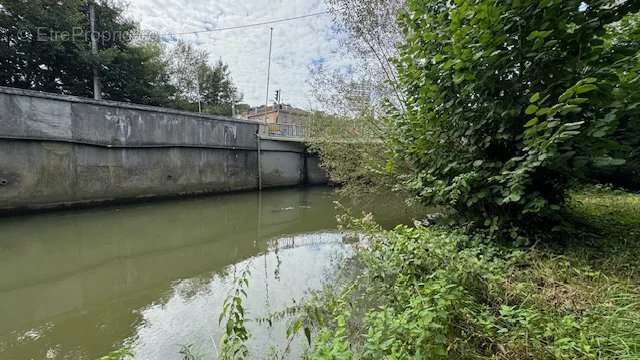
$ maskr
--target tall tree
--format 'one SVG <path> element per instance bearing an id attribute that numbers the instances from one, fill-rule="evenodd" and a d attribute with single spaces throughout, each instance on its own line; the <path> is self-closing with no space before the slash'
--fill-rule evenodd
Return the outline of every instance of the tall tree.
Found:
<path id="1" fill-rule="evenodd" d="M 232 80 L 228 65 L 219 60 L 212 66 L 208 63 L 209 53 L 203 50 L 198 50 L 192 45 L 180 40 L 169 53 L 171 81 L 177 90 L 174 100 L 177 107 L 188 111 L 200 111 L 211 114 L 231 116 L 233 104 L 240 102 L 242 98 Z"/>
<path id="2" fill-rule="evenodd" d="M 177 107 L 192 111 L 197 109 L 198 102 L 202 102 L 202 97 L 200 91 L 200 72 L 207 66 L 208 54 L 206 51 L 197 49 L 189 43 L 182 41 L 178 41 L 176 45 L 167 53 L 170 70 L 171 83 L 177 90 L 174 99 Z"/>
<path id="3" fill-rule="evenodd" d="M 84 0 L 0 0 L 0 85 L 58 93 L 89 97 L 93 95 L 91 67 L 97 63 L 103 83 L 103 98 L 108 99 L 156 105 L 164 105 L 173 92 L 167 81 L 166 65 L 162 62 L 158 44 L 134 43 L 137 25 L 123 16 L 123 9 L 114 2 L 105 0 L 95 3 L 96 21 L 96 31 L 98 35 L 98 56 L 92 55 L 90 49 L 90 28 L 88 12 L 88 2 Z"/>
<path id="4" fill-rule="evenodd" d="M 229 68 L 222 60 L 218 60 L 214 66 L 206 66 L 201 68 L 200 77 L 200 91 L 205 107 L 205 111 L 212 114 L 225 115 L 229 116 L 232 115 L 232 106 L 243 100 L 232 80 Z"/>
<path id="5" fill-rule="evenodd" d="M 86 74 L 90 74 L 89 42 L 77 41 L 69 37 L 51 38 L 52 34 L 65 32 L 72 33 L 74 28 L 87 29 L 87 18 L 83 12 L 84 2 L 80 0 L 59 1 L 43 0 L 26 1 L 0 0 L 0 85 L 83 96 L 92 95 Z"/>
<path id="6" fill-rule="evenodd" d="M 401 107 L 401 95 L 398 88 L 397 74 L 393 61 L 398 53 L 398 47 L 403 41 L 402 34 L 396 20 L 397 16 L 404 6 L 405 0 L 328 0 L 327 3 L 334 18 L 333 30 L 337 33 L 336 38 L 340 45 L 340 51 L 354 63 L 349 69 L 332 69 L 321 62 L 316 66 L 312 67 L 314 94 L 319 102 L 326 105 L 327 110 L 344 115 L 357 116 L 374 113 L 377 119 L 385 113 L 383 104 L 389 100 Z"/>
<path id="7" fill-rule="evenodd" d="M 126 51 L 115 51 L 109 60 L 108 65 L 104 66 L 101 79 L 107 99 L 159 106 L 174 107 L 175 104 L 172 99 L 177 90 L 170 83 L 169 65 L 164 56 L 164 48 L 160 43 L 149 41 L 133 47 L 129 47 Z"/>
<path id="8" fill-rule="evenodd" d="M 351 196 L 357 196 L 389 190 L 400 175 L 399 171 L 391 175 L 385 171 L 389 157 L 383 146 L 387 131 L 387 103 L 391 102 L 399 107 L 403 106 L 402 94 L 398 86 L 397 72 L 393 62 L 398 53 L 398 47 L 404 40 L 396 19 L 405 4 L 405 0 L 328 0 L 327 3 L 334 18 L 333 30 L 340 45 L 339 50 L 345 59 L 349 59 L 350 66 L 335 68 L 319 60 L 311 68 L 311 84 L 314 96 L 325 112 L 338 115 L 337 117 L 316 116 L 313 126 L 313 149 L 321 155 L 323 166 L 333 180 L 343 185 L 340 189 Z M 364 141 L 353 143 L 354 137 Z"/>

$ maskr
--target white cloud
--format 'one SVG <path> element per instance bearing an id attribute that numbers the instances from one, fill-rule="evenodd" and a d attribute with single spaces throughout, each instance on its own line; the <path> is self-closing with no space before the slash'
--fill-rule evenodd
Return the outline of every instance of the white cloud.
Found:
<path id="1" fill-rule="evenodd" d="M 233 78 L 244 95 L 245 102 L 255 105 L 263 104 L 265 100 L 269 26 L 274 26 L 270 95 L 271 100 L 276 89 L 282 89 L 284 101 L 303 108 L 315 107 L 307 81 L 309 77 L 309 65 L 318 61 L 335 66 L 342 66 L 348 61 L 338 54 L 338 46 L 331 28 L 331 15 L 322 15 L 288 22 L 243 29 L 181 36 L 184 40 L 210 51 L 212 62 L 220 58 L 229 65 Z M 142 29 L 162 33 L 177 33 L 243 25 L 299 16 L 328 10 L 322 0 L 194 0 L 188 1 L 162 0 L 130 0 L 126 14 L 140 23 Z"/>

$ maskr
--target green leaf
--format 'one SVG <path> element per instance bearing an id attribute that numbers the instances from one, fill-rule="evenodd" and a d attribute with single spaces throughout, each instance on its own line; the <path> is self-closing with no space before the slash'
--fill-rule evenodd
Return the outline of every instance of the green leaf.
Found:
<path id="1" fill-rule="evenodd" d="M 521 200 L 521 194 L 516 192 L 515 192 L 511 194 L 505 199 L 505 202 L 517 202 Z"/>
<path id="2" fill-rule="evenodd" d="M 305 327 L 304 329 L 304 333 L 307 340 L 309 346 L 311 346 L 311 331 L 309 327 Z"/>
<path id="3" fill-rule="evenodd" d="M 603 167 L 620 166 L 626 164 L 626 160 L 622 159 L 618 159 L 609 157 L 596 157 L 598 158 L 594 158 L 594 165 L 597 167 Z"/>
<path id="4" fill-rule="evenodd" d="M 526 114 L 529 115 L 536 113 L 538 110 L 539 109 L 538 106 L 532 104 L 527 107 L 525 111 Z"/>
<path id="5" fill-rule="evenodd" d="M 576 105 L 564 105 L 560 110 L 562 114 L 573 113 L 580 113 L 582 110 L 582 108 Z"/>
<path id="6" fill-rule="evenodd" d="M 574 96 L 575 92 L 573 88 L 571 88 L 564 92 L 558 99 L 558 101 L 562 103 L 566 102 L 568 99 Z"/>
<path id="7" fill-rule="evenodd" d="M 536 117 L 528 121 L 525 125 L 524 124 L 525 128 L 528 128 L 537 125 L 539 122 L 539 118 Z"/>
<path id="8" fill-rule="evenodd" d="M 590 100 L 586 98 L 572 98 L 574 99 L 569 99 L 568 102 L 570 104 L 580 105 L 588 102 Z"/>
<path id="9" fill-rule="evenodd" d="M 536 116 L 542 116 L 550 114 L 553 111 L 552 108 L 547 107 L 539 109 L 536 113 Z"/>
<path id="10" fill-rule="evenodd" d="M 543 40 L 547 37 L 553 32 L 551 31 L 532 31 L 527 38 L 527 40 L 535 40 L 533 39 L 539 40 Z"/>
<path id="11" fill-rule="evenodd" d="M 576 84 L 579 86 L 586 84 L 592 84 L 597 82 L 598 80 L 597 78 L 589 77 L 590 78 L 586 78 L 581 80 Z"/>
<path id="12" fill-rule="evenodd" d="M 538 92 L 531 96 L 531 97 L 529 101 L 530 103 L 534 103 L 538 102 L 538 101 L 540 98 L 540 93 Z"/>
<path id="13" fill-rule="evenodd" d="M 575 90 L 576 94 L 583 94 L 597 89 L 599 88 L 595 85 L 591 84 L 585 84 L 587 85 L 578 86 Z"/>
<path id="14" fill-rule="evenodd" d="M 545 124 L 547 124 L 547 128 L 551 129 L 552 128 L 556 127 L 561 124 L 560 123 L 560 122 L 556 120 L 552 120 L 554 121 L 549 121 Z"/>

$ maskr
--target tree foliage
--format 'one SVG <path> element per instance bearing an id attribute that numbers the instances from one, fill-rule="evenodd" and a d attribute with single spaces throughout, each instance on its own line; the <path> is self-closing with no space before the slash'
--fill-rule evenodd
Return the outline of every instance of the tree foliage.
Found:
<path id="1" fill-rule="evenodd" d="M 361 116 L 363 112 L 367 115 L 373 112 L 376 118 L 384 114 L 383 103 L 386 99 L 390 99 L 400 106 L 400 94 L 397 87 L 397 73 L 392 61 L 398 54 L 398 47 L 404 39 L 396 20 L 398 13 L 404 6 L 404 0 L 330 0 L 326 2 L 334 18 L 334 30 L 340 46 L 339 51 L 350 60 L 351 66 L 346 70 L 333 68 L 329 65 L 322 63 L 312 67 L 312 82 L 314 86 L 314 95 L 320 103 L 326 104 L 327 110 L 338 113 L 342 116 Z"/>
<path id="2" fill-rule="evenodd" d="M 197 49 L 193 46 L 183 41 L 178 41 L 174 47 L 168 51 L 167 58 L 170 64 L 171 82 L 177 88 L 176 101 L 179 102 L 196 103 L 201 100 L 199 82 L 199 70 L 207 64 L 208 55 L 206 51 Z"/>
<path id="3" fill-rule="evenodd" d="M 208 64 L 209 54 L 181 41 L 168 53 L 158 39 L 151 40 L 138 32 L 138 25 L 124 16 L 124 8 L 110 0 L 95 2 L 98 55 L 91 54 L 90 27 L 87 0 L 56 1 L 50 0 L 0 0 L 0 86 L 6 86 L 87 97 L 93 96 L 92 67 L 97 64 L 102 85 L 103 99 L 169 107 L 192 111 L 199 111 L 198 102 L 204 107 L 202 111 L 215 114 L 231 115 L 232 101 L 239 101 L 241 97 L 232 82 L 228 66 L 221 61 L 212 66 Z"/>
<path id="4" fill-rule="evenodd" d="M 212 66 L 208 61 L 210 55 L 207 51 L 198 49 L 192 45 L 180 40 L 167 54 L 170 70 L 171 82 L 177 90 L 174 100 L 177 107 L 184 110 L 197 111 L 219 115 L 232 115 L 232 104 L 239 102 L 242 98 L 232 80 L 228 65 L 219 60 Z"/>
<path id="5" fill-rule="evenodd" d="M 205 112 L 222 115 L 232 116 L 232 105 L 242 101 L 242 96 L 233 82 L 228 65 L 221 60 L 219 60 L 212 66 L 203 67 L 199 73 L 200 79 L 200 89 L 205 107 Z"/>
<path id="6" fill-rule="evenodd" d="M 620 90 L 617 94 L 617 101 L 626 104 L 628 109 L 620 119 L 620 126 L 614 134 L 616 141 L 623 145 L 619 148 L 615 157 L 627 159 L 627 163 L 622 166 L 594 169 L 593 175 L 596 181 L 607 183 L 636 190 L 640 190 L 640 90 L 640 58 L 637 53 L 637 49 L 640 48 L 640 13 L 635 13 L 624 18 L 619 22 L 609 26 L 608 31 L 604 38 L 605 44 L 609 51 L 626 53 L 630 56 L 634 56 L 635 50 L 635 58 L 631 61 L 622 63 L 617 69 L 617 75 L 620 81 Z"/>
<path id="7" fill-rule="evenodd" d="M 342 185 L 339 191 L 350 198 L 359 199 L 371 197 L 371 195 L 386 191 L 393 187 L 393 175 L 386 171 L 387 160 L 389 156 L 383 142 L 380 137 L 382 131 L 375 127 L 376 122 L 372 117 L 364 114 L 353 118 L 333 116 L 322 113 L 314 113 L 307 125 L 307 141 L 311 151 L 317 153 L 321 159 L 321 165 L 329 175 L 331 182 Z"/>
<path id="8" fill-rule="evenodd" d="M 335 116 L 318 116 L 313 123 L 312 148 L 321 155 L 322 163 L 333 181 L 340 184 L 342 192 L 352 197 L 360 197 L 387 190 L 395 186 L 393 180 L 398 174 L 391 174 L 385 171 L 390 152 L 384 145 L 388 122 L 385 104 L 389 99 L 401 107 L 401 94 L 398 88 L 396 69 L 391 61 L 398 55 L 398 46 L 404 38 L 396 21 L 398 13 L 404 6 L 404 0 L 329 0 L 327 3 L 333 15 L 337 41 L 340 45 L 339 50 L 350 63 L 348 67 L 335 68 L 328 64 L 321 63 L 311 67 L 311 83 L 314 97 L 326 112 Z"/>
<path id="9" fill-rule="evenodd" d="M 397 63 L 400 82 L 406 97 L 405 110 L 395 111 L 392 143 L 397 161 L 410 164 L 412 172 L 405 182 L 424 202 L 452 207 L 473 226 L 508 233 L 521 240 L 522 229 L 545 222 L 556 215 L 564 203 L 566 188 L 571 181 L 593 169 L 623 165 L 630 156 L 619 134 L 631 123 L 637 121 L 638 44 L 628 41 L 607 41 L 607 28 L 640 8 L 638 1 L 520 0 L 497 1 L 487 0 L 460 0 L 453 2 L 426 0 L 410 0 L 401 19 L 405 40 Z"/>
<path id="10" fill-rule="evenodd" d="M 61 1 L 42 0 L 26 1 L 16 1 L 0 0 L 0 85 L 35 90 L 88 97 L 93 95 L 92 66 L 97 63 L 103 86 L 103 95 L 105 99 L 155 105 L 165 105 L 174 90 L 169 86 L 165 63 L 160 60 L 160 47 L 155 43 L 133 42 L 137 24 L 125 18 L 121 7 L 110 1 L 95 3 L 96 19 L 96 31 L 98 35 L 98 55 L 91 55 L 90 28 L 87 2 L 79 0 Z"/>
<path id="11" fill-rule="evenodd" d="M 89 44 L 77 44 L 70 40 L 55 42 L 38 41 L 38 27 L 48 27 L 53 30 L 69 30 L 82 23 L 84 18 L 82 1 L 68 1 L 60 3 L 44 0 L 28 1 L 12 1 L 2 0 L 0 14 L 0 85 L 56 92 L 70 92 L 87 95 L 90 91 L 87 77 L 80 74 L 91 71 L 87 66 L 89 50 Z M 86 28 L 84 23 L 81 27 Z"/>

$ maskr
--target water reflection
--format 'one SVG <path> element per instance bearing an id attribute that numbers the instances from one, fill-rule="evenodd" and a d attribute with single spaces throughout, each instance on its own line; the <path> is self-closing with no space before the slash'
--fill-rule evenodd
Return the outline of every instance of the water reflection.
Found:
<path id="1" fill-rule="evenodd" d="M 150 359 L 175 358 L 181 344 L 195 344 L 194 350 L 211 358 L 215 358 L 215 350 L 220 338 L 223 334 L 217 323 L 217 312 L 221 309 L 224 297 L 231 291 L 234 267 L 238 273 L 247 266 L 251 270 L 250 285 L 248 289 L 247 317 L 253 319 L 266 316 L 273 311 L 280 310 L 292 304 L 292 299 L 300 299 L 308 289 L 318 289 L 327 275 L 327 265 L 332 259 L 342 255 L 346 249 L 342 244 L 340 234 L 322 233 L 298 236 L 300 239 L 309 237 L 309 245 L 300 245 L 279 251 L 280 265 L 273 252 L 238 263 L 232 268 L 227 269 L 227 274 L 216 275 L 203 287 L 199 287 L 195 292 L 189 279 L 175 285 L 173 295 L 166 303 L 152 305 L 141 312 L 143 322 L 138 326 L 134 347 L 136 356 L 141 359 Z M 269 349 L 269 344 L 285 344 L 286 323 L 276 323 L 272 329 L 250 323 L 249 327 L 252 335 L 248 345 L 254 355 L 261 358 Z M 281 270 L 278 278 L 275 273 L 278 266 Z M 316 238 L 322 238 L 322 242 L 315 242 Z M 210 316 L 201 316 L 208 313 L 215 313 Z M 303 349 L 297 346 L 297 351 Z"/>
<path id="2" fill-rule="evenodd" d="M 345 251 L 340 235 L 335 232 L 334 195 L 329 189 L 315 188 L 232 195 L 113 208 L 0 219 L 0 359 L 94 359 L 125 343 L 131 344 L 141 359 L 169 359 L 178 356 L 179 345 L 190 343 L 211 357 L 215 354 L 213 343 L 218 341 L 217 315 L 229 283 L 227 275 L 235 266 L 252 266 L 252 274 L 249 308 L 256 316 L 281 307 L 304 294 L 306 289 L 320 286 L 323 272 L 332 257 Z M 284 328 L 275 328 L 254 337 L 251 347 L 259 351 L 277 334 L 284 334 Z M 278 239 L 278 247 L 273 246 L 273 239 Z"/>

